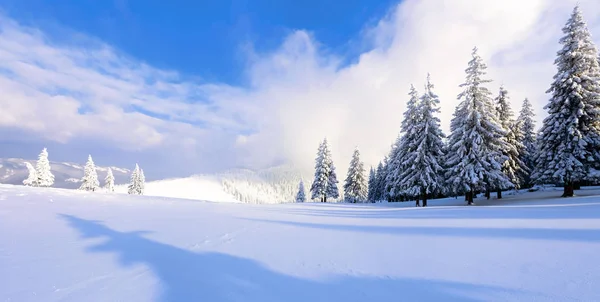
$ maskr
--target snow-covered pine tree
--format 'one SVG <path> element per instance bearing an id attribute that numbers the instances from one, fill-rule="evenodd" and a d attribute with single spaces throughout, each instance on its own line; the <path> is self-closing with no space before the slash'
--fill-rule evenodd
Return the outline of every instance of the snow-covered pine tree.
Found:
<path id="1" fill-rule="evenodd" d="M 381 201 L 383 198 L 383 191 L 381 188 L 383 183 L 384 185 L 385 183 L 385 175 L 384 171 L 383 164 L 382 162 L 379 162 L 375 175 L 375 184 L 373 188 L 373 191 L 374 201 L 377 202 Z"/>
<path id="2" fill-rule="evenodd" d="M 50 163 L 48 157 L 48 153 L 45 147 L 39 155 L 36 167 L 36 171 L 37 179 L 35 182 L 34 186 L 43 187 L 51 187 L 54 183 L 54 176 L 51 171 Z"/>
<path id="3" fill-rule="evenodd" d="M 523 102 L 517 124 L 522 137 L 520 140 L 525 148 L 520 154 L 521 161 L 526 165 L 527 171 L 521 176 L 524 182 L 523 187 L 531 187 L 531 176 L 534 166 L 533 158 L 536 152 L 537 147 L 534 115 L 533 107 L 529 100 L 526 97 Z"/>
<path id="4" fill-rule="evenodd" d="M 496 98 L 496 111 L 501 125 L 506 134 L 505 134 L 503 138 L 506 143 L 506 148 L 502 151 L 507 160 L 503 162 L 502 167 L 503 172 L 515 187 L 517 190 L 524 183 L 523 175 L 528 173 L 528 169 L 521 159 L 521 154 L 525 153 L 525 148 L 523 144 L 520 140 L 522 136 L 520 129 L 514 120 L 514 114 L 511 107 L 507 90 L 502 85 L 499 90 L 499 94 Z M 497 186 L 497 198 L 502 199 L 502 188 Z"/>
<path id="5" fill-rule="evenodd" d="M 130 182 L 128 186 L 128 194 L 136 195 L 140 194 L 140 170 L 138 165 L 137 163 L 132 173 L 130 178 Z"/>
<path id="6" fill-rule="evenodd" d="M 31 163 L 27 162 L 25 162 L 26 167 L 28 171 L 28 176 L 24 181 L 23 179 L 23 184 L 26 186 L 33 186 L 36 184 L 37 178 L 37 173 L 35 169 Z"/>
<path id="7" fill-rule="evenodd" d="M 389 161 L 389 156 L 386 155 L 382 163 L 382 168 L 380 176 L 380 180 L 378 184 L 378 194 L 380 197 L 380 201 L 388 200 L 389 202 L 389 195 L 387 189 L 387 185 L 386 187 L 388 177 Z"/>
<path id="8" fill-rule="evenodd" d="M 405 159 L 403 163 L 403 168 L 400 172 L 400 178 L 404 188 L 409 196 L 420 196 L 423 202 L 423 207 L 427 206 L 427 195 L 441 191 L 443 186 L 443 174 L 444 170 L 441 164 L 444 156 L 443 152 L 444 146 L 443 141 L 444 135 L 440 127 L 440 120 L 436 115 L 440 110 L 438 106 L 440 102 L 438 97 L 433 91 L 434 86 L 431 81 L 428 73 L 425 89 L 425 93 L 421 97 L 416 109 L 417 116 L 414 120 L 415 124 L 411 128 L 410 132 L 414 133 L 412 145 L 414 146 L 406 150 Z"/>
<path id="9" fill-rule="evenodd" d="M 574 183 L 591 178 L 599 167 L 600 159 L 600 68 L 597 57 L 598 51 L 592 39 L 579 7 L 577 4 L 563 29 L 564 36 L 559 41 L 564 47 L 558 51 L 555 63 L 558 70 L 551 87 L 547 92 L 552 94 L 550 101 L 544 108 L 548 110 L 548 116 L 544 119 L 538 138 L 539 151 L 536 155 L 535 162 L 535 171 L 532 177 L 537 183 L 557 182 L 564 183 L 563 197 L 569 197 L 573 196 Z"/>
<path id="10" fill-rule="evenodd" d="M 302 203 L 306 201 L 305 189 L 303 181 L 300 181 L 298 188 L 298 191 L 296 197 L 296 202 L 298 203 Z"/>
<path id="11" fill-rule="evenodd" d="M 337 186 L 338 181 L 328 144 L 326 137 L 320 145 L 317 153 L 317 157 L 315 161 L 315 178 L 311 186 L 311 199 L 318 199 L 322 202 L 326 202 L 327 197 L 335 198 L 339 198 L 339 192 Z"/>
<path id="12" fill-rule="evenodd" d="M 384 190 L 389 198 L 389 201 L 399 201 L 403 197 L 404 193 L 402 189 L 399 185 L 400 181 L 396 178 L 400 176 L 397 172 L 401 164 L 399 150 L 400 152 L 400 147 L 402 136 L 399 134 L 391 148 L 388 158 L 388 163 L 385 167 L 386 172 L 385 185 L 384 183 L 385 189 Z"/>
<path id="13" fill-rule="evenodd" d="M 387 175 L 388 189 L 391 195 L 396 199 L 403 197 L 411 198 L 419 195 L 419 194 L 411 196 L 406 190 L 408 186 L 403 180 L 402 174 L 408 167 L 408 154 L 415 150 L 417 137 L 415 126 L 420 121 L 420 115 L 418 111 L 419 103 L 419 98 L 418 91 L 411 84 L 409 95 L 410 97 L 407 103 L 407 107 L 404 113 L 404 118 L 401 125 L 401 135 L 396 143 L 396 151 L 390 154 L 390 162 L 392 163 L 389 167 L 388 173 Z"/>
<path id="14" fill-rule="evenodd" d="M 476 190 L 485 189 L 494 186 L 507 187 L 511 185 L 510 181 L 502 172 L 502 163 L 507 159 L 501 152 L 507 148 L 503 138 L 506 133 L 502 128 L 496 114 L 490 91 L 483 85 L 491 81 L 483 78 L 487 67 L 477 53 L 476 46 L 472 53 L 472 59 L 468 64 L 466 71 L 466 81 L 459 86 L 465 88 L 457 97 L 461 101 L 456 108 L 451 123 L 451 133 L 449 137 L 447 164 L 450 168 L 446 171 L 446 178 L 449 184 L 455 192 L 464 192 L 469 205 L 473 204 L 473 195 Z"/>
<path id="15" fill-rule="evenodd" d="M 370 169 L 369 175 L 368 186 L 368 201 L 372 203 L 375 202 L 375 197 L 374 199 L 375 191 L 374 193 L 376 178 L 375 171 L 372 166 Z"/>
<path id="16" fill-rule="evenodd" d="M 145 177 L 143 169 L 140 169 L 139 178 L 139 195 L 144 195 L 145 191 Z"/>
<path id="17" fill-rule="evenodd" d="M 91 155 L 89 154 L 87 162 L 84 169 L 84 175 L 82 178 L 82 183 L 79 189 L 86 191 L 97 191 L 99 188 L 99 182 L 97 172 Z"/>
<path id="18" fill-rule="evenodd" d="M 361 203 L 366 201 L 368 192 L 367 183 L 365 176 L 365 171 L 363 162 L 360 161 L 360 153 L 357 147 L 354 151 L 348 170 L 347 176 L 345 180 L 344 189 L 344 197 L 347 202 L 354 203 Z"/>
<path id="19" fill-rule="evenodd" d="M 107 171 L 107 174 L 105 178 L 105 189 L 109 192 L 114 192 L 114 176 L 111 168 L 109 167 Z"/>

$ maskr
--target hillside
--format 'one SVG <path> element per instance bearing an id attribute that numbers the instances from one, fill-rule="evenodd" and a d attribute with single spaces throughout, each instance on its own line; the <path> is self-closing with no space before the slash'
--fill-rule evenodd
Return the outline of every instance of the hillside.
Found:
<path id="1" fill-rule="evenodd" d="M 547 191 L 511 196 L 501 201 L 476 200 L 477 206 L 467 207 L 461 199 L 432 200 L 430 208 L 402 208 L 408 204 L 359 205 L 314 203 L 277 205 L 226 204 L 151 197 L 0 185 L 0 301 L 261 301 L 380 301 L 598 301 L 600 233 L 600 189 L 581 191 L 578 197 L 568 199 L 554 198 L 561 192 Z"/>
<path id="2" fill-rule="evenodd" d="M 55 183 L 52 187 L 74 189 L 80 186 L 80 180 L 83 175 L 83 172 L 85 163 L 80 164 L 63 162 L 55 162 L 51 161 L 51 168 L 55 178 Z M 24 162 L 28 162 L 35 166 L 37 160 L 28 160 L 16 158 L 0 158 L 0 183 L 7 184 L 22 185 L 22 181 L 28 177 L 28 171 Z M 113 171 L 116 183 L 127 183 L 129 180 L 130 170 L 117 167 L 110 167 Z M 108 167 L 97 166 L 98 175 L 102 184 L 106 175 Z"/>

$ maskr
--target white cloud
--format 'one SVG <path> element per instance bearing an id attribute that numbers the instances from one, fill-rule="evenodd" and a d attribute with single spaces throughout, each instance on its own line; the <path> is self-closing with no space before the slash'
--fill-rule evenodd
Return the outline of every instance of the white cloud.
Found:
<path id="1" fill-rule="evenodd" d="M 24 129 L 50 140 L 68 143 L 81 138 L 113 143 L 117 149 L 146 151 L 176 163 L 173 169 L 188 172 L 203 168 L 205 162 L 218 165 L 266 166 L 281 160 L 291 161 L 309 171 L 319 142 L 325 135 L 330 140 L 339 172 L 344 174 L 354 146 L 358 145 L 367 164 L 376 164 L 388 150 L 398 132 L 410 83 L 421 89 L 427 72 L 431 75 L 442 102 L 442 124 L 447 130 L 472 47 L 477 46 L 488 63 L 493 92 L 503 83 L 512 95 L 513 110 L 518 111 L 522 99 L 528 97 L 534 102 L 540 122 L 545 113 L 542 109 L 548 98 L 545 94 L 555 70 L 553 62 L 562 28 L 576 1 L 532 0 L 483 1 L 477 0 L 406 0 L 396 7 L 373 28 L 366 28 L 360 38 L 373 49 L 361 54 L 356 64 L 340 67 L 341 59 L 328 54 L 308 32 L 297 30 L 289 36 L 277 51 L 267 54 L 252 54 L 246 72 L 251 87 L 240 87 L 190 80 L 173 71 L 159 70 L 116 51 L 109 46 L 90 38 L 80 39 L 77 44 L 58 43 L 38 29 L 27 28 L 5 17 L 0 19 L 0 127 Z M 593 0 L 582 1 L 581 5 L 592 32 L 600 36 L 600 4 Z M 183 158 L 190 159 L 193 163 L 182 166 Z"/>

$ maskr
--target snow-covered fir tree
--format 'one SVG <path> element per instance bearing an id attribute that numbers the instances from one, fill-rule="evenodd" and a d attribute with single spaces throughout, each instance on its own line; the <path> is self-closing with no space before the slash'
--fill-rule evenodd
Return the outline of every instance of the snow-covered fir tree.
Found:
<path id="1" fill-rule="evenodd" d="M 527 170 L 522 176 L 524 187 L 531 187 L 531 173 L 534 167 L 534 163 L 533 158 L 536 152 L 537 147 L 535 125 L 535 119 L 534 121 L 535 114 L 532 105 L 526 97 L 522 104 L 522 107 L 517 121 L 517 125 L 522 136 L 520 140 L 524 147 L 524 151 L 520 153 L 521 160 L 527 168 Z"/>
<path id="2" fill-rule="evenodd" d="M 597 57 L 598 51 L 592 39 L 579 7 L 576 6 L 563 29 L 564 36 L 559 40 L 563 47 L 558 53 L 555 62 L 558 70 L 550 89 L 546 92 L 552 94 L 550 101 L 544 108 L 548 110 L 548 115 L 544 120 L 538 138 L 539 151 L 535 159 L 535 171 L 532 176 L 535 181 L 539 183 L 557 182 L 564 183 L 563 197 L 573 196 L 574 183 L 588 179 L 595 174 L 600 162 L 600 68 Z"/>
<path id="3" fill-rule="evenodd" d="M 48 153 L 45 147 L 39 155 L 36 167 L 36 173 L 37 179 L 34 184 L 34 186 L 43 187 L 51 187 L 54 183 L 54 176 L 51 171 L 50 163 L 48 157 Z"/>
<path id="4" fill-rule="evenodd" d="M 514 119 L 514 114 L 511 107 L 507 90 L 501 85 L 499 92 L 499 94 L 496 98 L 496 111 L 501 125 L 505 133 L 503 138 L 506 143 L 503 153 L 507 158 L 507 160 L 503 162 L 502 167 L 503 172 L 517 189 L 524 183 L 523 175 L 530 173 L 521 158 L 521 154 L 525 153 L 525 147 L 521 141 L 522 137 L 521 131 Z M 502 198 L 502 192 L 501 188 L 497 188 L 498 192 L 498 199 Z"/>
<path id="5" fill-rule="evenodd" d="M 391 199 L 396 200 L 405 197 L 413 197 L 417 195 L 410 196 L 406 190 L 407 184 L 403 182 L 402 172 L 408 167 L 408 154 L 415 150 L 416 147 L 417 135 L 415 126 L 419 123 L 420 115 L 418 110 L 419 104 L 419 96 L 418 92 L 413 85 L 411 85 L 409 95 L 410 97 L 407 103 L 407 107 L 404 113 L 404 118 L 401 125 L 401 135 L 399 139 L 396 143 L 396 148 L 395 152 L 390 153 L 389 166 L 387 173 L 387 186 Z"/>
<path id="6" fill-rule="evenodd" d="M 311 199 L 318 199 L 322 202 L 326 202 L 328 197 L 335 198 L 339 198 L 339 192 L 337 186 L 337 177 L 326 137 L 321 144 L 320 144 L 315 162 L 315 177 L 310 189 L 311 193 Z"/>
<path id="7" fill-rule="evenodd" d="M 466 71 L 466 81 L 459 86 L 465 88 L 458 96 L 460 102 L 455 111 L 451 123 L 451 133 L 449 137 L 447 164 L 450 168 L 446 171 L 446 179 L 455 193 L 466 193 L 466 198 L 469 205 L 473 204 L 473 193 L 477 190 L 488 189 L 492 187 L 506 188 L 512 185 L 507 177 L 502 172 L 502 163 L 507 159 L 501 152 L 506 149 L 506 144 L 503 139 L 505 133 L 496 115 L 491 93 L 484 85 L 491 81 L 483 78 L 487 67 L 477 52 L 477 48 L 473 48 L 472 59 L 468 64 Z"/>
<path id="8" fill-rule="evenodd" d="M 303 181 L 300 181 L 298 188 L 298 191 L 296 197 L 296 202 L 298 203 L 302 203 L 306 201 L 305 189 Z"/>
<path id="9" fill-rule="evenodd" d="M 89 155 L 84 170 L 84 175 L 82 178 L 82 183 L 79 189 L 86 191 L 97 191 L 99 188 L 99 182 L 97 172 L 91 155 Z"/>
<path id="10" fill-rule="evenodd" d="M 115 179 L 111 168 L 109 167 L 107 171 L 107 174 L 105 178 L 105 189 L 109 192 L 114 192 L 114 183 Z"/>
<path id="11" fill-rule="evenodd" d="M 27 162 L 25 162 L 26 167 L 28 171 L 28 176 L 24 181 L 23 179 L 23 184 L 26 186 L 33 186 L 36 184 L 37 178 L 37 174 L 36 170 L 31 163 Z"/>
<path id="12" fill-rule="evenodd" d="M 438 106 L 440 102 L 438 97 L 433 91 L 434 86 L 431 82 L 429 74 L 425 88 L 425 93 L 421 97 L 416 110 L 417 116 L 414 120 L 411 131 L 414 135 L 411 147 L 405 150 L 404 160 L 402 164 L 403 169 L 396 172 L 400 174 L 401 183 L 404 189 L 409 196 L 420 196 L 423 202 L 423 206 L 427 206 L 427 196 L 432 193 L 441 192 L 443 185 L 443 174 L 444 170 L 441 164 L 444 156 L 443 152 L 444 146 L 443 141 L 444 135 L 440 127 L 440 119 L 436 116 L 440 110 Z"/>
<path id="13" fill-rule="evenodd" d="M 383 198 L 383 194 L 384 190 L 382 188 L 385 184 L 385 176 L 383 164 L 384 163 L 380 162 L 379 163 L 376 170 L 375 177 L 375 184 L 373 188 L 373 197 L 375 202 L 380 202 Z"/>
<path id="14" fill-rule="evenodd" d="M 367 180 L 365 176 L 365 171 L 363 162 L 360 161 L 360 153 L 357 147 L 353 153 L 353 154 L 348 170 L 347 176 L 345 180 L 344 189 L 344 197 L 346 201 L 352 203 L 356 203 L 365 202 L 367 199 L 368 189 L 367 184 Z"/>
<path id="15" fill-rule="evenodd" d="M 141 195 L 142 190 L 141 185 L 140 169 L 137 163 L 132 173 L 130 178 L 130 182 L 128 186 L 128 194 L 137 195 Z"/>
<path id="16" fill-rule="evenodd" d="M 399 201 L 404 195 L 404 193 L 399 186 L 400 180 L 396 178 L 400 177 L 396 172 L 401 164 L 400 159 L 400 145 L 403 137 L 399 134 L 395 141 L 392 145 L 388 156 L 387 165 L 384 166 L 385 170 L 385 174 L 384 187 L 383 191 L 384 191 L 389 199 L 388 201 Z"/>
<path id="17" fill-rule="evenodd" d="M 372 166 L 370 169 L 369 175 L 368 186 L 368 201 L 372 203 L 375 202 L 375 197 L 374 199 L 375 191 L 374 193 L 376 178 L 375 171 Z"/>

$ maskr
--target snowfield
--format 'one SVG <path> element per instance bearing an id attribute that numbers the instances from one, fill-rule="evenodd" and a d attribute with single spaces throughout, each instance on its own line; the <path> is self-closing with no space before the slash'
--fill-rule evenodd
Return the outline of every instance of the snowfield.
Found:
<path id="1" fill-rule="evenodd" d="M 462 199 L 430 200 L 430 208 L 414 208 L 412 203 L 368 205 L 329 204 L 316 203 L 265 205 L 202 202 L 190 200 L 97 193 L 0 185 L 0 301 L 345 301 L 600 301 L 600 189 L 576 191 L 579 197 L 568 199 L 555 198 L 560 192 L 548 191 L 508 196 L 502 201 L 476 199 L 477 206 L 467 207 Z"/>

